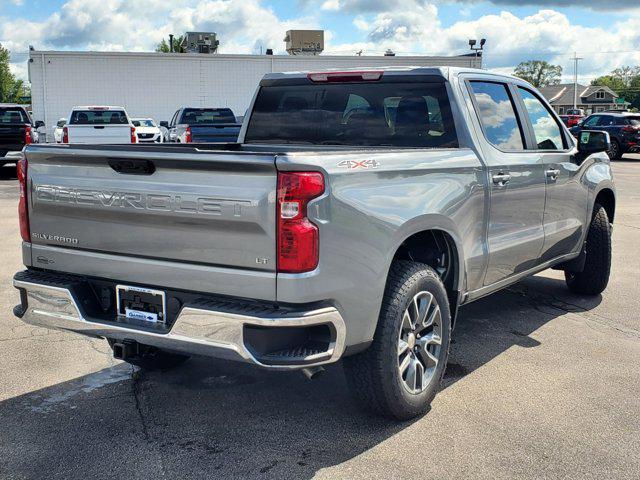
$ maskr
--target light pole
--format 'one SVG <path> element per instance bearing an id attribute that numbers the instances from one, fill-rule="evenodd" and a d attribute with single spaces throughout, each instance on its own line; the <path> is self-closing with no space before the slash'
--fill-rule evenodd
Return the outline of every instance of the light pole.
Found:
<path id="1" fill-rule="evenodd" d="M 480 55 L 481 57 L 481 53 L 478 53 L 483 51 L 484 46 L 486 42 L 486 39 L 482 38 L 480 41 L 479 45 L 477 45 L 477 41 L 474 39 L 469 39 L 469 45 L 470 49 L 475 53 L 474 57 L 476 61 L 476 65 L 477 64 L 477 60 Z"/>

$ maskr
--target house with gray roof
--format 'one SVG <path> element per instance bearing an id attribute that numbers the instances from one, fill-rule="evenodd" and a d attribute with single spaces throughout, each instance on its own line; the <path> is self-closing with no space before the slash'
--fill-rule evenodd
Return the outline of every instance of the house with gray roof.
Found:
<path id="1" fill-rule="evenodd" d="M 604 86 L 586 86 L 577 84 L 577 108 L 584 110 L 585 114 L 589 114 L 609 110 L 624 110 L 628 108 L 629 103 L 620 98 L 615 92 L 608 87 Z M 574 101 L 574 83 L 568 83 L 543 87 L 539 89 L 542 94 L 547 100 L 558 114 L 565 114 L 569 109 L 573 109 Z"/>

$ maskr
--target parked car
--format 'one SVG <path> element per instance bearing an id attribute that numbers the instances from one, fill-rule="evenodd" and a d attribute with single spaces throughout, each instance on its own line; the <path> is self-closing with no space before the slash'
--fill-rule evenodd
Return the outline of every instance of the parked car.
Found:
<path id="1" fill-rule="evenodd" d="M 60 118 L 57 123 L 53 133 L 54 133 L 54 139 L 56 143 L 63 143 L 63 129 L 67 122 L 67 118 Z"/>
<path id="2" fill-rule="evenodd" d="M 438 390 L 445 368 L 458 308 L 550 267 L 564 271 L 568 289 L 579 295 L 597 295 L 605 289 L 609 280 L 615 199 L 606 132 L 584 130 L 577 144 L 536 89 L 522 80 L 475 69 L 398 67 L 388 70 L 271 74 L 262 79 L 237 143 L 174 148 L 168 145 L 43 147 L 28 146 L 20 171 L 22 193 L 19 208 L 25 270 L 16 274 L 14 284 L 22 293 L 15 314 L 29 324 L 108 339 L 116 357 L 143 368 L 169 368 L 195 355 L 243 361 L 274 370 L 302 369 L 311 379 L 327 364 L 342 359 L 351 390 L 364 407 L 391 418 L 407 419 L 425 412 Z M 370 110 L 344 117 L 354 101 L 369 104 Z"/>
<path id="3" fill-rule="evenodd" d="M 571 133 L 577 138 L 583 130 L 596 131 L 603 131 L 608 133 L 610 138 L 610 147 L 608 154 L 611 159 L 620 159 L 623 154 L 636 152 L 640 151 L 640 114 L 625 112 L 618 113 L 614 112 L 604 112 L 593 114 L 583 120 L 577 125 L 570 129 Z"/>
<path id="4" fill-rule="evenodd" d="M 231 109 L 227 108 L 182 108 L 176 111 L 170 122 L 166 125 L 169 131 L 169 138 L 171 142 L 184 143 L 234 142 L 238 141 L 237 140 L 241 125 L 236 119 Z"/>
<path id="5" fill-rule="evenodd" d="M 32 118 L 23 106 L 15 104 L 0 104 L 0 166 L 9 163 L 16 162 L 21 156 L 21 152 L 24 146 L 38 141 L 38 136 L 36 129 L 44 125 L 42 121 L 33 122 Z"/>
<path id="6" fill-rule="evenodd" d="M 149 118 L 135 118 L 131 119 L 132 123 L 136 130 L 136 133 L 139 143 L 163 143 L 163 135 L 160 129 L 156 124 L 154 120 Z"/>
<path id="7" fill-rule="evenodd" d="M 113 106 L 81 106 L 73 108 L 69 116 L 69 121 L 63 128 L 62 143 L 108 144 L 131 143 L 138 143 L 135 129 L 123 107 Z"/>
<path id="8" fill-rule="evenodd" d="M 560 118 L 567 127 L 570 128 L 577 125 L 583 117 L 584 116 L 578 115 L 560 115 Z"/>

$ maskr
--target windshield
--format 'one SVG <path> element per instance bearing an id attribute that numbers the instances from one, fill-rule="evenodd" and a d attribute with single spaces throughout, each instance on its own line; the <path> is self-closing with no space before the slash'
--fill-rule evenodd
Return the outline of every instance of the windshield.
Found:
<path id="1" fill-rule="evenodd" d="M 20 108 L 0 108 L 0 124 L 22 124 L 29 123 L 29 120 L 25 112 Z"/>
<path id="2" fill-rule="evenodd" d="M 137 127 L 154 127 L 156 126 L 153 120 L 149 119 L 136 119 L 132 120 L 133 125 Z"/>
<path id="3" fill-rule="evenodd" d="M 235 117 L 232 111 L 227 108 L 204 108 L 200 109 L 188 108 L 183 111 L 181 123 L 193 126 L 208 124 L 235 123 Z"/>
<path id="4" fill-rule="evenodd" d="M 255 103 L 245 139 L 246 143 L 275 143 L 329 145 L 423 147 L 437 147 L 456 148 L 458 143 L 446 89 L 443 83 L 355 83 L 314 84 L 291 86 L 266 86 L 261 88 Z"/>
<path id="5" fill-rule="evenodd" d="M 121 110 L 77 110 L 72 113 L 69 123 L 71 125 L 104 125 L 111 124 L 124 125 L 129 123 L 125 112 Z"/>

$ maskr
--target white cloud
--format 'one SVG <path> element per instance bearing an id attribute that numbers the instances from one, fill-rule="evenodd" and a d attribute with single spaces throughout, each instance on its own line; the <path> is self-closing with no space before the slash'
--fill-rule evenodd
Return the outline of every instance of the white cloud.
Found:
<path id="1" fill-rule="evenodd" d="M 572 75 L 572 52 L 577 51 L 585 59 L 580 62 L 580 78 L 584 81 L 625 64 L 640 64 L 640 13 L 633 12 L 621 18 L 619 22 L 598 27 L 585 27 L 574 23 L 565 15 L 553 10 L 542 10 L 532 15 L 519 17 L 507 11 L 475 18 L 461 16 L 459 21 L 446 27 L 441 24 L 436 1 L 416 0 L 298 0 L 317 8 L 302 9 L 299 17 L 284 21 L 262 0 L 148 0 L 141 2 L 122 0 L 68 0 L 57 12 L 40 21 L 0 18 L 0 42 L 14 53 L 12 69 L 23 76 L 29 43 L 38 49 L 114 50 L 152 51 L 156 43 L 171 33 L 180 34 L 188 30 L 214 31 L 218 33 L 222 53 L 256 53 L 272 47 L 276 53 L 284 53 L 284 32 L 292 28 L 331 28 L 321 22 L 326 11 L 334 12 L 338 9 L 351 17 L 358 41 L 345 43 L 335 41 L 342 32 L 327 30 L 325 34 L 325 53 L 330 54 L 353 54 L 361 49 L 365 55 L 382 54 L 388 47 L 398 54 L 445 55 L 468 53 L 467 38 L 487 38 L 485 56 L 487 65 L 500 71 L 511 72 L 515 64 L 527 59 L 541 59 L 562 65 L 567 78 Z M 615 0 L 621 5 L 630 5 L 624 0 Z M 510 0 L 493 0 L 505 4 Z M 557 5 L 569 3 L 556 0 Z M 540 0 L 549 4 L 553 0 Z"/>

